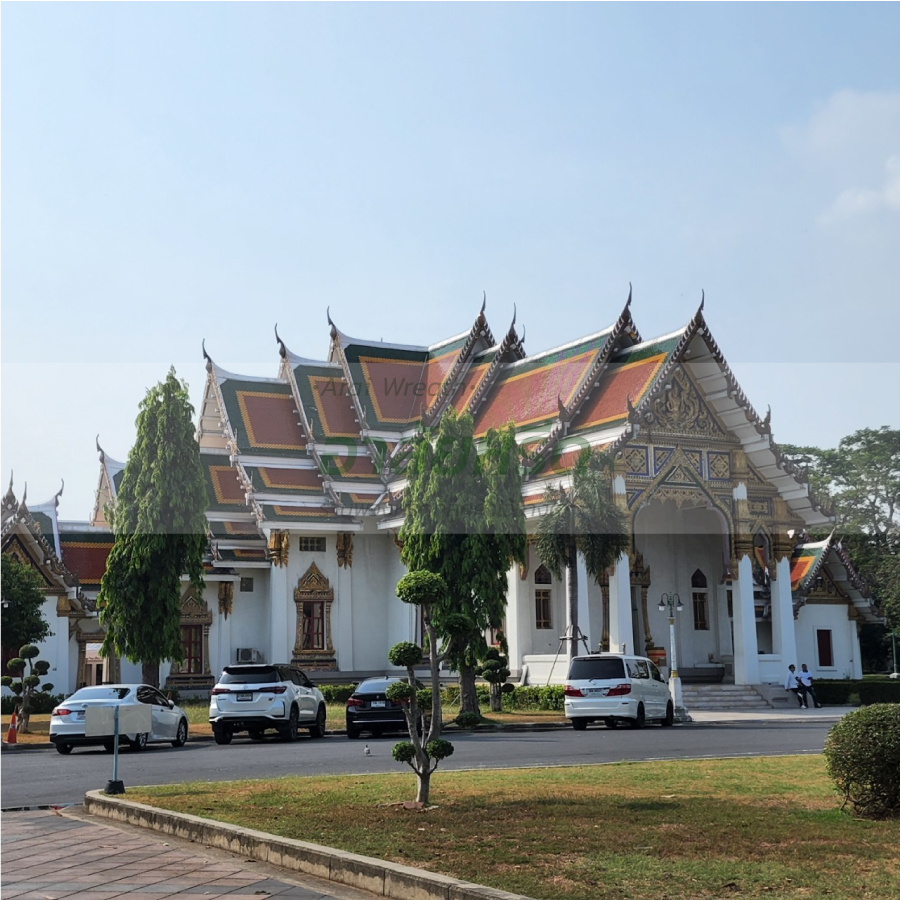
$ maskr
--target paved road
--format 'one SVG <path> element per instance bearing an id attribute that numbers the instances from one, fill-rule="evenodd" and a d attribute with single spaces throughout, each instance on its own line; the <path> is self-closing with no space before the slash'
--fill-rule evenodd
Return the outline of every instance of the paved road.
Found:
<path id="1" fill-rule="evenodd" d="M 644 730 L 592 728 L 580 733 L 569 729 L 533 733 L 453 734 L 455 754 L 440 765 L 445 769 L 591 764 L 631 760 L 821 753 L 831 722 L 784 722 L 737 724 L 695 724 L 666 729 L 651 726 Z M 120 755 L 120 776 L 126 787 L 187 781 L 212 781 L 297 775 L 358 774 L 405 771 L 390 755 L 395 738 L 368 740 L 371 756 L 364 755 L 365 740 L 351 741 L 342 736 L 329 736 L 317 742 L 305 737 L 290 745 L 270 739 L 259 745 L 237 737 L 230 746 L 218 746 L 211 742 L 192 742 L 178 750 L 166 746 L 150 747 L 140 754 L 124 750 Z M 86 748 L 64 757 L 51 750 L 3 751 L 0 805 L 5 808 L 81 802 L 86 790 L 102 788 L 112 776 L 112 754 Z"/>

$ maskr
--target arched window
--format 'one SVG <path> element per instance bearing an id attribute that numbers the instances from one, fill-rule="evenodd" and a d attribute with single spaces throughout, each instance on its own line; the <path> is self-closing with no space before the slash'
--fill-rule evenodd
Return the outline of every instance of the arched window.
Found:
<path id="1" fill-rule="evenodd" d="M 551 606 L 551 591 L 549 587 L 552 583 L 551 573 L 543 563 L 536 570 L 534 576 L 535 584 L 542 586 L 535 589 L 535 628 L 543 630 L 552 629 Z"/>
<path id="2" fill-rule="evenodd" d="M 695 630 L 709 630 L 707 579 L 702 570 L 698 569 L 693 573 L 691 580 L 692 592 L 692 601 Z"/>

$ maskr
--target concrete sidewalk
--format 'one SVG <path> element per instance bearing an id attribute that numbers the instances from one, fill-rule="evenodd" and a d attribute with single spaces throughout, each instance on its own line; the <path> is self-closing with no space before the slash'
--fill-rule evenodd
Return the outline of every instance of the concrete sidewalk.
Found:
<path id="1" fill-rule="evenodd" d="M 326 897 L 341 900 L 371 900 L 373 894 L 305 875 L 295 877 L 264 863 L 251 861 L 228 852 L 217 850 L 124 824 L 111 825 L 86 815 L 82 810 L 46 811 L 3 813 L 0 840 L 2 844 L 2 872 L 0 888 L 4 900 L 166 900 L 171 897 L 180 900 L 264 900 L 271 895 L 281 900 L 319 900 Z"/>
<path id="2" fill-rule="evenodd" d="M 784 709 L 755 709 L 743 711 L 733 710 L 688 710 L 693 724 L 734 724 L 757 723 L 798 723 L 812 721 L 820 723 L 825 722 L 836 722 L 857 708 L 840 706 L 803 709 L 796 708 Z"/>

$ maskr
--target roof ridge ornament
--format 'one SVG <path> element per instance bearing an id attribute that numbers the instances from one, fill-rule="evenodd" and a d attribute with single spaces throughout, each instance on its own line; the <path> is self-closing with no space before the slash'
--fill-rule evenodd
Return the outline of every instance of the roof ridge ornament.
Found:
<path id="1" fill-rule="evenodd" d="M 95 438 L 95 443 L 96 449 L 100 456 L 101 465 L 105 463 L 105 453 L 99 443 L 99 432 Z"/>
<path id="2" fill-rule="evenodd" d="M 633 282 L 629 281 L 629 292 L 625 307 L 626 311 L 630 306 L 632 301 L 632 283 Z"/>
<path id="3" fill-rule="evenodd" d="M 280 355 L 284 360 L 287 356 L 287 349 L 285 344 L 283 340 L 279 337 L 276 321 L 274 328 L 276 341 L 279 345 L 279 351 Z"/>
<path id="4" fill-rule="evenodd" d="M 203 357 L 206 361 L 206 367 L 208 372 L 212 372 L 215 365 L 211 357 L 208 353 L 205 348 L 205 337 L 202 341 L 202 351 Z"/>

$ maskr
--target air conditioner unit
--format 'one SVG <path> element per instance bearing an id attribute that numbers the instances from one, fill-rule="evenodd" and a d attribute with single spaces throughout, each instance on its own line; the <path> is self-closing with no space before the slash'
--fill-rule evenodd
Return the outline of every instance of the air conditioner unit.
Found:
<path id="1" fill-rule="evenodd" d="M 261 655 L 257 649 L 253 648 L 237 648 L 237 663 L 255 663 L 261 661 Z"/>

